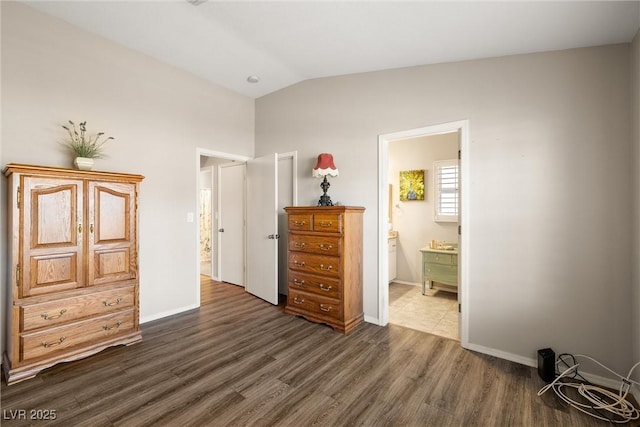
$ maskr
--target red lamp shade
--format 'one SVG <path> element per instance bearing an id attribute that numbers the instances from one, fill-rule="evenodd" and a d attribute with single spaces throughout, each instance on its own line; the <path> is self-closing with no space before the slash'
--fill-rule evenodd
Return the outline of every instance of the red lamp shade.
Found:
<path id="1" fill-rule="evenodd" d="M 334 176 L 334 177 L 339 175 L 339 172 L 334 163 L 332 154 L 326 153 L 320 153 L 318 157 L 316 166 L 312 169 L 312 176 L 317 178 L 319 177 L 323 177 L 327 175 Z"/>

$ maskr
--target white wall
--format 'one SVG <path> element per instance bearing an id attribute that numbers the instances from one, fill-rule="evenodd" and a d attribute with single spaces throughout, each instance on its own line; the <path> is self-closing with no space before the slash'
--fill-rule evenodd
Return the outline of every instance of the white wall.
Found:
<path id="1" fill-rule="evenodd" d="M 634 220 L 633 247 L 631 261 L 633 268 L 633 297 L 631 298 L 633 318 L 632 322 L 633 328 L 633 361 L 640 361 L 640 30 L 634 38 L 632 46 L 632 68 L 633 102 L 632 110 L 633 124 L 633 166 L 634 176 L 633 195 L 634 203 L 633 216 Z M 640 381 L 640 369 L 636 369 L 635 374 L 636 380 Z M 637 392 L 636 396 L 640 399 L 640 387 L 636 387 Z"/>
<path id="2" fill-rule="evenodd" d="M 397 280 L 412 283 L 421 283 L 422 259 L 420 249 L 424 247 L 432 240 L 436 240 L 456 243 L 458 239 L 457 230 L 457 223 L 445 222 L 434 222 L 434 177 L 433 162 L 437 160 L 457 159 L 459 140 L 459 132 L 435 135 L 392 141 L 389 144 L 389 181 L 393 188 L 392 194 L 393 224 L 394 230 L 398 231 L 397 258 Z M 405 170 L 421 170 L 425 170 L 425 201 L 400 201 L 399 172 Z"/>
<path id="3" fill-rule="evenodd" d="M 497 352 L 511 359 L 534 361 L 537 349 L 549 346 L 560 352 L 587 353 L 621 372 L 631 367 L 631 237 L 631 200 L 632 182 L 631 151 L 630 45 L 616 45 L 392 70 L 305 81 L 256 100 L 256 154 L 299 150 L 299 204 L 316 204 L 320 183 L 309 175 L 318 152 L 332 152 L 341 175 L 331 181 L 330 196 L 346 205 L 364 205 L 364 310 L 370 318 L 378 317 L 378 178 L 378 135 L 466 119 L 470 122 L 470 148 L 464 159 L 469 162 L 469 235 L 469 340 L 472 345 Z"/>
<path id="4" fill-rule="evenodd" d="M 140 205 L 140 282 L 141 320 L 147 320 L 192 307 L 198 302 L 197 281 L 198 246 L 196 240 L 197 221 L 186 223 L 187 212 L 198 213 L 196 147 L 252 157 L 254 148 L 254 101 L 72 26 L 19 3 L 2 2 L 2 165 L 13 162 L 70 167 L 72 158 L 58 143 L 65 136 L 60 125 L 69 119 L 77 121 L 87 120 L 89 130 L 104 131 L 116 138 L 106 151 L 109 157 L 96 162 L 96 170 L 138 173 L 147 177 L 141 185 Z"/>

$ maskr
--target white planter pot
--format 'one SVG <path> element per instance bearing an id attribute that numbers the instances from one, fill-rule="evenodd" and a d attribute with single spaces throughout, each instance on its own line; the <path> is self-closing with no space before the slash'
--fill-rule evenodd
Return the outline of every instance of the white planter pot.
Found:
<path id="1" fill-rule="evenodd" d="M 82 170 L 92 170 L 94 163 L 94 158 L 76 157 L 74 160 L 74 164 L 77 169 Z"/>

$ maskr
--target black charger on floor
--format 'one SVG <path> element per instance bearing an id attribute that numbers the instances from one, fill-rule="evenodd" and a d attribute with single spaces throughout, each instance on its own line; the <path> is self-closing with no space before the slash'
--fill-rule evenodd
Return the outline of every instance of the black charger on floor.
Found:
<path id="1" fill-rule="evenodd" d="M 538 350 L 538 373 L 541 378 L 547 383 L 552 382 L 555 378 L 555 355 L 554 351 L 550 348 L 546 348 Z"/>

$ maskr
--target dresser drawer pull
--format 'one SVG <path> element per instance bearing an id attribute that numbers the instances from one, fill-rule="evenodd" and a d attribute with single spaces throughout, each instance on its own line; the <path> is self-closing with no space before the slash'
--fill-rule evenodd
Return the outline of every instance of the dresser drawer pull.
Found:
<path id="1" fill-rule="evenodd" d="M 436 255 L 435 258 L 435 260 L 439 260 L 440 259 L 438 255 Z"/>
<path id="2" fill-rule="evenodd" d="M 41 317 L 46 320 L 50 320 L 59 318 L 63 316 L 67 311 L 66 309 L 61 309 L 63 310 L 60 310 L 59 314 L 50 316 L 48 313 L 41 314 Z"/>
<path id="3" fill-rule="evenodd" d="M 301 286 L 304 286 L 305 285 L 305 281 L 303 280 L 294 279 L 294 284 Z"/>
<path id="4" fill-rule="evenodd" d="M 306 225 L 306 221 L 300 221 L 294 220 L 294 225 L 298 226 L 302 226 Z"/>
<path id="5" fill-rule="evenodd" d="M 306 243 L 300 243 L 296 242 L 294 245 L 295 247 L 300 248 L 304 248 L 306 245 Z"/>
<path id="6" fill-rule="evenodd" d="M 114 329 L 118 329 L 122 324 L 122 322 L 121 321 L 117 321 L 115 326 L 113 327 L 107 326 L 109 325 L 105 325 L 101 328 L 103 328 L 103 330 L 108 331 Z"/>
<path id="7" fill-rule="evenodd" d="M 304 261 L 300 261 L 294 260 L 294 265 L 295 265 L 303 267 L 305 266 L 305 262 Z"/>
<path id="8" fill-rule="evenodd" d="M 122 303 L 123 299 L 122 297 L 118 297 L 115 301 L 111 302 L 107 302 L 107 300 L 104 300 L 103 303 L 104 306 L 113 306 L 118 305 L 121 301 Z"/>
<path id="9" fill-rule="evenodd" d="M 332 225 L 332 221 L 319 221 L 319 225 L 322 227 L 331 227 Z"/>
<path id="10" fill-rule="evenodd" d="M 330 305 L 328 305 L 320 304 L 320 310 L 326 312 L 330 312 L 332 310 L 332 306 Z"/>
<path id="11" fill-rule="evenodd" d="M 304 299 L 302 298 L 303 299 L 298 299 L 298 297 L 294 297 L 293 302 L 296 304 L 302 304 L 304 303 Z"/>
<path id="12" fill-rule="evenodd" d="M 321 250 L 329 251 L 333 249 L 333 247 L 334 246 L 330 245 L 325 246 L 324 244 L 320 244 L 319 246 Z"/>
<path id="13" fill-rule="evenodd" d="M 324 264 L 320 264 L 320 267 L 319 265 L 320 270 L 326 271 L 330 271 L 332 270 L 332 266 L 330 265 L 327 267 L 324 266 Z"/>
<path id="14" fill-rule="evenodd" d="M 321 290 L 329 292 L 327 291 L 329 291 L 333 288 L 332 287 L 331 285 L 327 286 L 322 283 L 321 282 L 319 286 Z"/>
<path id="15" fill-rule="evenodd" d="M 62 344 L 66 339 L 65 335 L 64 337 L 63 335 L 58 341 L 58 342 L 49 343 L 45 341 L 45 342 L 41 343 L 44 348 L 48 348 L 56 346 Z"/>

